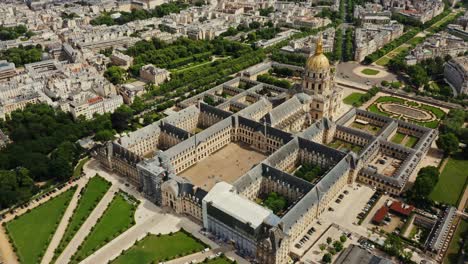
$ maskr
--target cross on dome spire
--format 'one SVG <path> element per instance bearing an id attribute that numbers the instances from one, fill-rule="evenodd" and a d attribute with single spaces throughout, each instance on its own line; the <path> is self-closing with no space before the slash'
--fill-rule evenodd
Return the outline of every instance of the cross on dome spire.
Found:
<path id="1" fill-rule="evenodd" d="M 318 55 L 323 54 L 323 43 L 322 34 L 320 34 L 319 38 L 317 40 L 316 44 L 315 55 Z"/>

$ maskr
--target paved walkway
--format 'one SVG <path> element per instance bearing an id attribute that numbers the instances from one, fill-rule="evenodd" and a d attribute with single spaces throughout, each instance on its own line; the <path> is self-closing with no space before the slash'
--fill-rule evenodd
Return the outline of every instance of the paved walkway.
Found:
<path id="1" fill-rule="evenodd" d="M 143 222 L 135 225 L 111 241 L 81 262 L 83 264 L 105 263 L 116 258 L 121 254 L 122 250 L 125 250 L 133 246 L 136 240 L 140 240 L 145 237 L 148 233 L 159 234 L 157 233 L 166 234 L 173 232 L 179 231 L 178 224 L 181 220 L 176 217 L 168 214 L 157 214 Z"/>
<path id="2" fill-rule="evenodd" d="M 7 235 L 3 226 L 0 226 L 0 251 L 2 262 L 3 263 L 14 264 L 18 264 L 17 256 L 13 250 L 12 245 L 9 243 Z"/>
<path id="3" fill-rule="evenodd" d="M 58 264 L 65 264 L 69 263 L 71 258 L 75 253 L 84 240 L 91 230 L 91 229 L 97 222 L 112 200 L 115 194 L 119 190 L 115 186 L 111 186 L 111 187 L 98 204 L 83 224 L 70 242 L 59 257 L 56 262 Z"/>
<path id="4" fill-rule="evenodd" d="M 54 255 L 54 251 L 58 246 L 65 232 L 67 227 L 76 207 L 77 207 L 79 199 L 78 197 L 81 191 L 87 183 L 89 179 L 84 176 L 77 184 L 77 189 L 74 194 L 70 203 L 65 212 L 47 249 L 40 264 L 45 264 L 50 263 Z"/>

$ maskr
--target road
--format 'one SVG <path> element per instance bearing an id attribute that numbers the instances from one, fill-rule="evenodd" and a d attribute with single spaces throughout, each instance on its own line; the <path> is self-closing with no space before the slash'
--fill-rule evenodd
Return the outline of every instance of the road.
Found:
<path id="1" fill-rule="evenodd" d="M 56 262 L 58 264 L 66 264 L 70 262 L 71 258 L 75 253 L 84 240 L 91 230 L 91 229 L 97 222 L 112 200 L 115 194 L 118 190 L 115 185 L 111 187 L 104 196 L 83 224 L 70 242 L 59 257 Z"/>
<path id="2" fill-rule="evenodd" d="M 45 264 L 50 263 L 54 255 L 54 251 L 58 246 L 64 234 L 69 223 L 70 219 L 74 212 L 74 211 L 78 204 L 80 192 L 89 180 L 87 177 L 83 177 L 78 181 L 77 185 L 77 189 L 74 194 L 71 201 L 66 210 L 47 249 L 42 259 L 41 264 Z"/>

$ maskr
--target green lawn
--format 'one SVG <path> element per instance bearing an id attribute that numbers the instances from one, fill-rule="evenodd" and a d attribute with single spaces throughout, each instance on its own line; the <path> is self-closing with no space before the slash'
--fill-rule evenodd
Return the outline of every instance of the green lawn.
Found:
<path id="1" fill-rule="evenodd" d="M 78 251 L 72 258 L 72 263 L 77 263 L 82 260 L 107 243 L 115 237 L 125 231 L 133 225 L 135 224 L 134 218 L 134 214 L 137 205 L 135 201 L 131 200 L 131 198 L 127 198 L 126 194 L 119 192 L 116 195 L 106 210 L 101 218 L 97 223 L 81 245 Z"/>
<path id="2" fill-rule="evenodd" d="M 361 93 L 355 92 L 349 95 L 345 98 L 343 100 L 344 103 L 350 105 L 354 105 L 354 103 L 360 104 L 360 100 L 364 93 Z"/>
<path id="3" fill-rule="evenodd" d="M 381 66 L 385 66 L 390 62 L 390 58 L 389 58 L 385 56 L 382 57 L 375 62 L 377 65 Z"/>
<path id="4" fill-rule="evenodd" d="M 97 175 L 91 178 L 87 184 L 81 192 L 81 197 L 77 206 L 72 216 L 65 232 L 57 248 L 56 253 L 56 257 L 58 257 L 58 254 L 62 252 L 68 244 L 92 211 L 101 199 L 111 186 L 110 182 Z"/>
<path id="5" fill-rule="evenodd" d="M 376 104 L 372 104 L 372 105 L 368 107 L 368 111 L 378 114 L 385 116 L 389 116 L 390 115 L 386 113 L 379 110 Z"/>
<path id="6" fill-rule="evenodd" d="M 158 236 L 153 234 L 147 236 L 129 249 L 112 262 L 114 264 L 129 264 L 152 263 L 156 263 L 195 253 L 203 250 L 207 246 L 201 243 L 185 232 L 181 231 L 168 235 L 162 235 Z M 227 262 L 208 262 L 211 263 L 229 263 Z"/>
<path id="7" fill-rule="evenodd" d="M 22 264 L 32 264 L 39 263 L 54 233 L 56 228 L 60 221 L 77 187 L 73 187 L 56 197 L 11 221 L 6 223 L 6 228 L 9 235 L 13 242 L 14 246 L 17 250 L 17 254 Z"/>
<path id="8" fill-rule="evenodd" d="M 440 109 L 440 108 L 428 105 L 422 104 L 419 108 L 432 112 L 438 119 L 442 119 L 445 115 L 445 112 Z"/>
<path id="9" fill-rule="evenodd" d="M 465 185 L 468 175 L 468 160 L 462 160 L 462 154 L 458 153 L 457 155 L 450 157 L 444 169 L 441 174 L 438 182 L 434 189 L 430 195 L 430 198 L 435 201 L 444 202 L 453 205 L 457 205 L 460 195 L 462 195 L 464 191 Z"/>
<path id="10" fill-rule="evenodd" d="M 411 148 L 415 146 L 418 141 L 418 138 L 413 136 L 408 136 L 407 140 L 406 141 L 405 146 Z"/>
<path id="11" fill-rule="evenodd" d="M 366 75 L 377 75 L 380 71 L 374 69 L 366 68 L 364 69 L 360 72 Z"/>
<path id="12" fill-rule="evenodd" d="M 406 100 L 398 97 L 384 96 L 382 96 L 378 98 L 375 102 L 381 103 L 384 102 L 391 102 L 404 104 L 405 101 Z"/>
<path id="13" fill-rule="evenodd" d="M 83 159 L 76 165 L 76 166 L 74 170 L 72 178 L 76 178 L 79 177 L 82 171 L 84 164 L 91 158 L 87 157 Z"/>
<path id="14" fill-rule="evenodd" d="M 406 135 L 398 132 L 392 137 L 391 142 L 398 144 L 400 144 L 402 142 Z"/>
<path id="15" fill-rule="evenodd" d="M 461 246 L 460 239 L 462 239 L 462 234 L 466 233 L 468 230 L 468 222 L 465 220 L 461 219 L 459 224 L 450 243 L 443 262 L 445 264 L 453 264 L 458 263 L 458 255 Z"/>

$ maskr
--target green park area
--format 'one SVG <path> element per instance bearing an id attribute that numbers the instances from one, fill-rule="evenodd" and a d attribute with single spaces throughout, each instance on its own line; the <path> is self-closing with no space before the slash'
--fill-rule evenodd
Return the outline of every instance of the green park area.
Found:
<path id="1" fill-rule="evenodd" d="M 379 60 L 378 59 L 375 63 L 380 66 L 385 66 L 390 62 L 390 58 L 389 58 L 385 56 L 381 57 Z"/>
<path id="2" fill-rule="evenodd" d="M 141 240 L 135 243 L 131 248 L 127 250 L 113 261 L 112 264 L 129 264 L 152 263 L 159 263 L 184 256 L 194 253 L 199 252 L 208 247 L 208 246 L 195 238 L 183 230 L 178 232 L 166 235 L 158 235 L 150 234 Z M 230 263 L 228 262 L 208 262 L 211 263 Z"/>
<path id="3" fill-rule="evenodd" d="M 343 100 L 344 103 L 349 105 L 353 105 L 357 104 L 361 102 L 361 98 L 366 94 L 362 93 L 355 92 L 349 95 L 345 98 Z"/>
<path id="4" fill-rule="evenodd" d="M 137 201 L 122 192 L 118 192 L 100 219 L 80 246 L 79 249 L 72 258 L 72 263 L 77 263 L 84 259 L 95 251 L 103 246 L 117 236 L 122 233 L 135 224 L 134 215 L 137 205 Z"/>
<path id="5" fill-rule="evenodd" d="M 463 194 L 468 176 L 468 160 L 464 160 L 461 153 L 459 153 L 450 157 L 441 174 L 439 180 L 437 184 L 432 192 L 429 197 L 435 201 L 446 203 L 453 205 L 457 205 L 460 197 Z"/>
<path id="6" fill-rule="evenodd" d="M 398 132 L 391 138 L 391 140 L 390 141 L 397 144 L 401 144 L 406 146 L 407 147 L 411 148 L 415 146 L 418 141 L 418 138 L 413 136 L 408 135 Z"/>
<path id="7" fill-rule="evenodd" d="M 403 113 L 397 116 L 393 115 L 390 113 L 380 109 L 377 105 L 379 103 L 394 103 L 404 105 L 404 106 L 431 112 L 436 118 L 433 120 L 425 122 L 421 122 L 417 120 L 414 120 L 407 116 L 405 116 L 407 121 L 423 126 L 431 128 L 437 128 L 441 119 L 445 116 L 445 112 L 440 109 L 440 108 L 424 104 L 417 103 L 413 101 L 403 99 L 403 98 L 387 96 L 381 96 L 371 105 L 366 109 L 371 112 L 386 116 L 391 116 L 394 118 L 401 118 L 405 114 Z"/>
<path id="8" fill-rule="evenodd" d="M 77 187 L 70 189 L 39 206 L 7 223 L 6 224 L 6 229 L 13 243 L 12 243 L 21 263 L 26 264 L 31 264 L 40 263 L 43 255 L 46 250 L 51 239 Z"/>
<path id="9" fill-rule="evenodd" d="M 57 248 L 55 253 L 55 257 L 58 257 L 58 254 L 62 252 L 68 244 L 92 211 L 96 206 L 104 195 L 107 192 L 111 185 L 108 181 L 101 177 L 97 175 L 91 178 L 87 184 L 81 192 L 81 196 L 77 206 L 70 220 L 62 238 Z"/>
<path id="10" fill-rule="evenodd" d="M 392 137 L 391 142 L 398 144 L 400 144 L 402 142 L 406 135 L 398 132 Z"/>
<path id="11" fill-rule="evenodd" d="M 360 72 L 366 75 L 377 75 L 380 71 L 374 69 L 366 68 L 364 69 Z"/>
<path id="12" fill-rule="evenodd" d="M 362 147 L 358 145 L 354 145 L 351 143 L 340 140 L 335 140 L 329 144 L 328 145 L 329 147 L 340 150 L 345 151 L 352 151 L 356 153 L 359 153 L 362 149 Z"/>
<path id="13" fill-rule="evenodd" d="M 406 141 L 405 146 L 411 148 L 415 146 L 418 141 L 418 138 L 413 136 L 408 136 Z"/>
<path id="14" fill-rule="evenodd" d="M 257 202 L 263 206 L 264 206 L 272 210 L 274 214 L 279 215 L 281 215 L 287 207 L 288 203 L 287 198 L 275 192 L 270 192 L 267 196 L 262 199 L 259 198 Z"/>
<path id="15" fill-rule="evenodd" d="M 465 219 L 461 219 L 459 224 L 451 240 L 447 251 L 443 262 L 445 264 L 453 264 L 458 263 L 459 253 L 460 250 L 462 246 L 461 240 L 464 239 L 465 236 L 468 231 L 468 223 Z"/>

